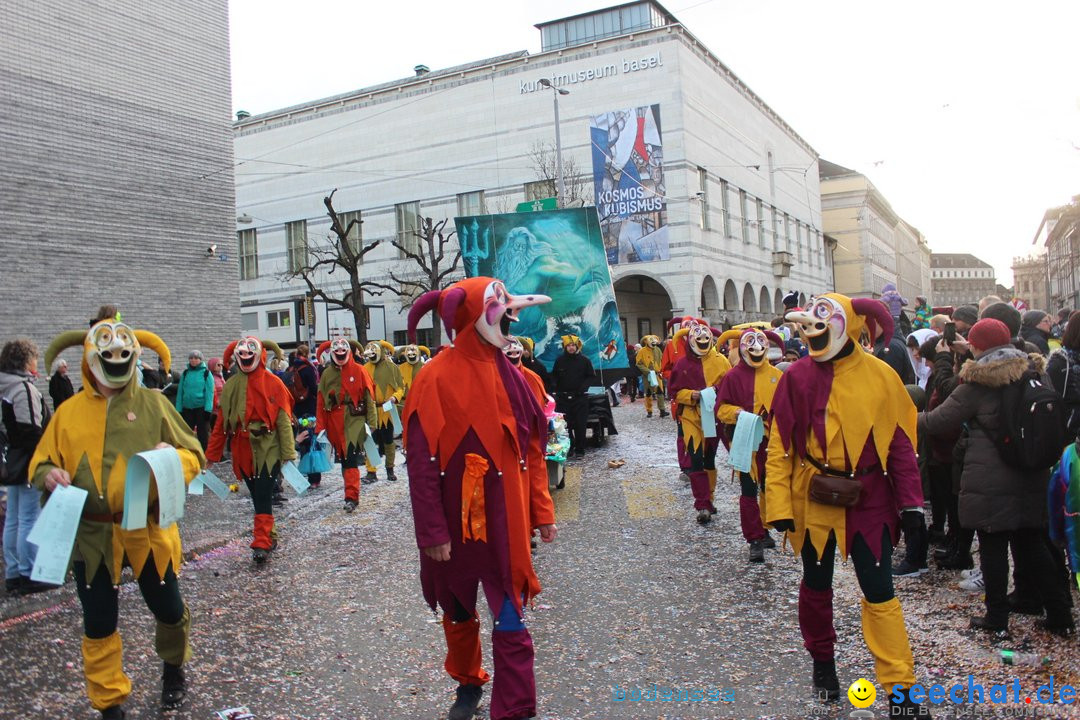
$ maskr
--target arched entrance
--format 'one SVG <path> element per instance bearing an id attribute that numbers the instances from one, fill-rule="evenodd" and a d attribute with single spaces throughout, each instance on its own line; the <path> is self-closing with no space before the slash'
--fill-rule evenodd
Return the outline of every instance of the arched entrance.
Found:
<path id="1" fill-rule="evenodd" d="M 775 312 L 779 315 L 783 314 L 783 295 L 782 290 L 778 288 L 775 292 L 774 297 L 774 304 Z"/>
<path id="2" fill-rule="evenodd" d="M 729 279 L 725 284 L 724 297 L 724 309 L 730 311 L 738 311 L 740 307 L 738 292 L 733 281 Z"/>
<path id="3" fill-rule="evenodd" d="M 720 300 L 718 289 L 715 281 L 712 277 L 707 275 L 703 281 L 700 296 L 699 310 L 702 317 L 713 324 L 719 317 L 719 313 L 721 309 Z"/>
<path id="4" fill-rule="evenodd" d="M 772 315 L 773 311 L 771 298 L 766 286 L 763 286 L 760 292 L 759 308 L 759 312 L 765 315 Z"/>
<path id="5" fill-rule="evenodd" d="M 651 334 L 664 337 L 666 333 L 666 322 L 672 315 L 673 297 L 665 285 L 656 279 L 649 276 L 636 274 L 620 278 L 614 282 L 615 295 L 626 343 L 631 344 L 639 343 L 641 337 Z"/>
<path id="6" fill-rule="evenodd" d="M 744 312 L 751 313 L 756 312 L 756 300 L 755 293 L 751 284 L 746 283 L 743 290 L 742 308 Z"/>

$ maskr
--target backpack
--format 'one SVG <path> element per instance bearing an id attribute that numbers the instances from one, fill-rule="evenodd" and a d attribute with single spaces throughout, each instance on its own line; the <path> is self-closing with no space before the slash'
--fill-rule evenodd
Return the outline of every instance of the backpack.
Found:
<path id="1" fill-rule="evenodd" d="M 1060 395 L 1041 381 L 1039 373 L 1028 369 L 1020 379 L 1002 388 L 997 433 L 989 433 L 1002 459 L 1007 465 L 1021 470 L 1040 471 L 1053 467 L 1060 457 L 1063 449 L 1068 443 L 1064 419 L 1064 405 Z"/>
<path id="2" fill-rule="evenodd" d="M 28 482 L 27 473 L 30 461 L 40 431 L 31 424 L 28 428 L 23 424 L 16 421 L 13 402 L 5 396 L 0 403 L 0 460 L 0 484 L 5 486 L 24 484 Z M 30 382 L 23 383 L 27 396 L 28 404 L 33 415 L 33 400 L 30 390 Z"/>
<path id="3" fill-rule="evenodd" d="M 292 366 L 283 374 L 282 379 L 283 382 L 293 396 L 294 404 L 300 403 L 307 399 L 309 393 L 307 387 L 303 384 L 303 379 L 300 372 L 300 368 L 296 366 Z"/>
<path id="4" fill-rule="evenodd" d="M 1073 352 L 1068 352 L 1062 349 L 1057 350 L 1055 354 L 1060 354 L 1065 362 L 1065 374 L 1062 388 L 1058 388 L 1060 394 L 1063 398 L 1065 403 L 1064 412 L 1067 429 L 1071 437 L 1076 437 L 1080 430 L 1080 358 Z"/>

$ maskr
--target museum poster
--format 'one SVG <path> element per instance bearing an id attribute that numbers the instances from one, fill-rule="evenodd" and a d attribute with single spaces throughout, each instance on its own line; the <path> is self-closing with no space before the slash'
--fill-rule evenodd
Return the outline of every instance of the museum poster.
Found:
<path id="1" fill-rule="evenodd" d="M 594 180 L 595 204 L 600 221 L 607 260 L 610 264 L 666 260 L 670 258 L 659 104 L 614 111 L 593 117 L 590 130 Z"/>
<path id="2" fill-rule="evenodd" d="M 455 218 L 466 276 L 490 276 L 502 280 L 511 294 L 544 293 L 552 298 L 551 303 L 525 308 L 511 328 L 511 334 L 527 336 L 534 340 L 536 355 L 549 370 L 561 352 L 561 335 L 572 334 L 579 336 L 584 344 L 583 351 L 597 371 L 625 369 L 628 363 L 621 325 L 597 215 L 594 207 L 463 217 Z"/>

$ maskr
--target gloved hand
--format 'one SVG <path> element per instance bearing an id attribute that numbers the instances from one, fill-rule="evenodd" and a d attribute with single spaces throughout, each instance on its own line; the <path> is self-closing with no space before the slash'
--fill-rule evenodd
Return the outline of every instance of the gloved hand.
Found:
<path id="1" fill-rule="evenodd" d="M 782 519 L 773 521 L 770 524 L 775 530 L 783 532 L 795 532 L 795 523 L 793 519 Z"/>
<path id="2" fill-rule="evenodd" d="M 902 528 L 905 533 L 916 532 L 924 525 L 925 519 L 923 513 L 916 510 L 905 510 L 901 512 L 901 524 Z"/>

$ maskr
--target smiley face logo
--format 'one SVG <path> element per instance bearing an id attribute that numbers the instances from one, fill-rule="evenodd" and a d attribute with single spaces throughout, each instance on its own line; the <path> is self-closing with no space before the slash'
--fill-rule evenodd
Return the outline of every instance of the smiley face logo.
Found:
<path id="1" fill-rule="evenodd" d="M 863 678 L 859 678 L 848 688 L 848 698 L 852 705 L 857 708 L 866 708 L 873 704 L 876 698 L 876 689 L 873 684 Z"/>

